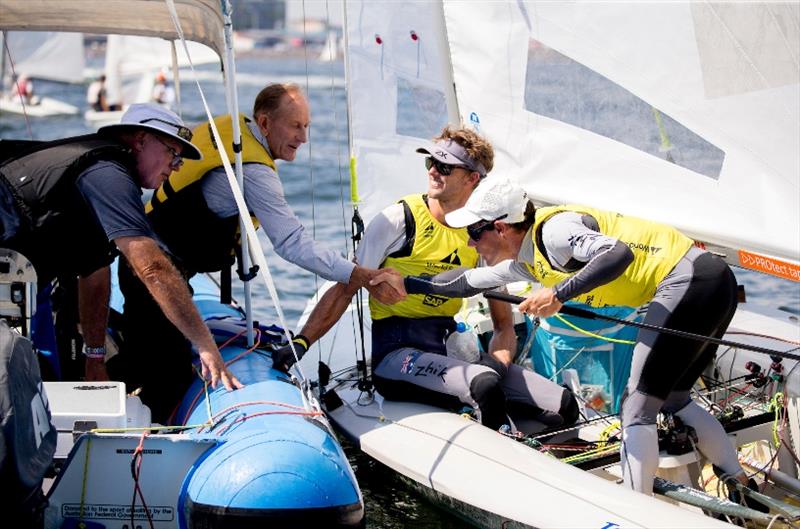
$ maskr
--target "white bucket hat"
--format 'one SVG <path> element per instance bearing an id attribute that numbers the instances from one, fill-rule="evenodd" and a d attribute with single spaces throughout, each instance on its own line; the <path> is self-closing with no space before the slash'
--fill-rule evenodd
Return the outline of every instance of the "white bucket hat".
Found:
<path id="1" fill-rule="evenodd" d="M 526 191 L 505 178 L 487 178 L 475 189 L 464 206 L 447 214 L 445 218 L 448 225 L 455 228 L 465 227 L 482 220 L 487 220 L 491 221 L 501 219 L 510 224 L 520 222 L 525 219 L 525 213 L 529 199 Z"/>
<path id="2" fill-rule="evenodd" d="M 183 146 L 180 156 L 187 159 L 198 160 L 202 159 L 202 154 L 191 142 L 193 134 L 178 115 L 166 108 L 152 103 L 139 103 L 130 106 L 122 117 L 120 123 L 101 127 L 98 132 L 106 132 L 126 128 L 138 128 L 151 129 L 180 142 Z"/>

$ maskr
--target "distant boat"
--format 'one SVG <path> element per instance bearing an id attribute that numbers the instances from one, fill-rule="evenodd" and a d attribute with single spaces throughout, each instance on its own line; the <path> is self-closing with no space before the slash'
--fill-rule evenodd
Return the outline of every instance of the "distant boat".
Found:
<path id="1" fill-rule="evenodd" d="M 83 33 L 47 32 L 4 32 L 5 44 L 0 38 L 0 49 L 2 49 L 2 69 L 0 79 L 5 79 L 0 97 L 0 111 L 26 115 L 34 117 L 46 117 L 58 115 L 73 115 L 78 113 L 80 108 L 52 97 L 41 97 L 35 94 L 30 102 L 21 100 L 10 77 L 12 70 L 20 78 L 41 79 L 69 83 L 78 83 L 83 81 L 84 60 Z M 9 58 L 4 45 L 7 44 L 11 57 Z"/>
<path id="2" fill-rule="evenodd" d="M 342 41 L 335 30 L 329 30 L 318 59 L 321 62 L 331 62 L 340 59 L 342 54 Z"/>
<path id="3" fill-rule="evenodd" d="M 96 128 L 118 122 L 127 107 L 134 103 L 151 102 L 155 80 L 158 74 L 173 71 L 172 43 L 161 38 L 126 35 L 109 35 L 107 39 L 105 65 L 104 72 L 106 76 L 106 101 L 110 104 L 121 105 L 122 110 L 100 111 L 88 108 L 83 117 Z M 219 62 L 219 56 L 209 47 L 196 42 L 186 42 L 192 63 L 196 65 Z M 178 45 L 176 49 L 177 67 L 187 67 L 190 63 L 182 46 Z M 171 80 L 173 85 L 180 80 Z M 178 104 L 175 100 L 170 104 Z"/>

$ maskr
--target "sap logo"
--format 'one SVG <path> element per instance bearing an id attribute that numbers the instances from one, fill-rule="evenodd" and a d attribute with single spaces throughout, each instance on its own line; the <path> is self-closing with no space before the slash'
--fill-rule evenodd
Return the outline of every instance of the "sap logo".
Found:
<path id="1" fill-rule="evenodd" d="M 422 302 L 426 305 L 434 307 L 438 307 L 447 302 L 449 298 L 432 295 L 425 295 Z"/>
<path id="2" fill-rule="evenodd" d="M 45 390 L 42 382 L 39 382 L 37 392 L 33 397 L 30 404 L 32 421 L 33 421 L 33 431 L 36 448 L 38 449 L 47 434 L 53 427 L 50 423 L 48 415 L 48 402 Z"/>

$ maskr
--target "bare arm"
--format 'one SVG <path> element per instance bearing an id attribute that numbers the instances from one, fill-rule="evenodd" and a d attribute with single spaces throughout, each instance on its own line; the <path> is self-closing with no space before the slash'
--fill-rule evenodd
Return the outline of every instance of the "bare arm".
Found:
<path id="1" fill-rule="evenodd" d="M 495 359 L 501 362 L 506 366 L 510 365 L 513 361 L 517 345 L 517 340 L 513 326 L 513 316 L 511 306 L 507 303 L 490 298 L 489 305 L 494 331 L 489 346 L 489 352 Z"/>
<path id="2" fill-rule="evenodd" d="M 301 330 L 300 334 L 308 338 L 310 344 L 315 342 L 325 335 L 340 318 L 347 308 L 353 296 L 358 291 L 358 286 L 351 286 L 347 284 L 337 283 L 326 292 L 319 301 Z"/>
<path id="3" fill-rule="evenodd" d="M 216 387 L 220 379 L 227 389 L 239 388 L 243 385 L 228 371 L 213 339 L 192 301 L 191 295 L 185 281 L 153 239 L 146 237 L 118 237 L 114 242 L 127 259 L 137 277 L 141 280 L 167 317 L 198 350 L 202 366 L 202 374 L 205 379 L 210 375 L 212 387 Z"/>
<path id="4" fill-rule="evenodd" d="M 105 345 L 106 328 L 108 320 L 110 288 L 110 271 L 108 267 L 104 267 L 86 277 L 78 278 L 78 295 L 79 315 L 81 326 L 81 331 L 85 344 L 90 347 L 100 347 Z M 101 358 L 87 358 L 85 360 L 85 380 L 90 381 L 104 381 L 109 379 L 105 366 L 105 360 Z"/>

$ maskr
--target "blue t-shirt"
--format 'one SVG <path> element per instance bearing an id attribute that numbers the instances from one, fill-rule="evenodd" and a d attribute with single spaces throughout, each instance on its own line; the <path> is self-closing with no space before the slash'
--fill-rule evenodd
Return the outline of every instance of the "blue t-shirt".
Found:
<path id="1" fill-rule="evenodd" d="M 128 236 L 143 236 L 158 240 L 145 215 L 141 189 L 123 165 L 112 161 L 99 161 L 80 174 L 76 181 L 79 190 L 89 206 L 94 216 L 104 231 L 109 241 Z"/>

